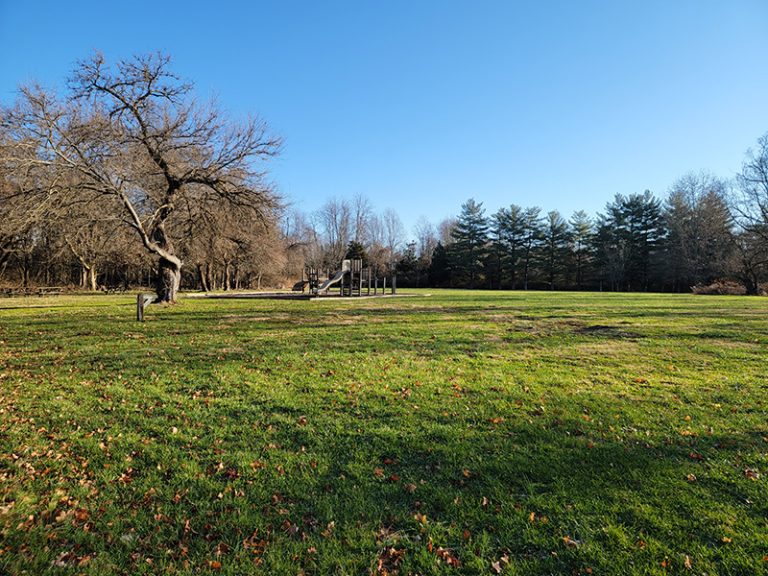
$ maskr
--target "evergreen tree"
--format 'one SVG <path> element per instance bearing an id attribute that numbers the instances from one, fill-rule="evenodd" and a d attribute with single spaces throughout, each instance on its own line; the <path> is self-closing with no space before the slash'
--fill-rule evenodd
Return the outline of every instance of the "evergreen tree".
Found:
<path id="1" fill-rule="evenodd" d="M 355 240 L 351 240 L 348 244 L 346 253 L 344 257 L 346 259 L 357 259 L 362 260 L 363 267 L 367 267 L 369 264 L 369 260 L 367 252 L 365 248 L 361 242 Z"/>
<path id="2" fill-rule="evenodd" d="M 550 290 L 554 290 L 556 279 L 564 274 L 567 264 L 567 260 L 569 236 L 568 224 L 558 211 L 550 211 L 547 215 L 544 223 L 542 239 L 542 260 L 544 265 L 548 286 Z"/>
<path id="3" fill-rule="evenodd" d="M 593 227 L 592 222 L 586 212 L 579 210 L 573 214 L 569 222 L 569 228 L 571 252 L 570 254 L 571 266 L 575 279 L 575 286 L 579 291 L 583 288 L 588 277 L 590 268 L 592 263 L 592 251 L 591 247 L 593 234 Z"/>
<path id="4" fill-rule="evenodd" d="M 507 286 L 513 289 L 517 287 L 518 276 L 517 272 L 525 238 L 524 214 L 522 208 L 514 204 L 507 208 L 501 208 L 493 217 L 494 243 L 494 249 L 499 251 L 498 257 L 499 273 L 499 282 L 501 286 Z"/>
<path id="5" fill-rule="evenodd" d="M 442 287 L 450 285 L 451 281 L 451 258 L 449 252 L 441 242 L 438 242 L 433 252 L 430 266 L 428 270 L 429 284 L 436 287 Z"/>
<path id="6" fill-rule="evenodd" d="M 540 216 L 541 209 L 538 207 L 529 207 L 524 210 L 522 215 L 521 232 L 521 257 L 523 289 L 528 290 L 532 270 L 536 262 L 536 260 L 543 236 L 542 224 L 542 220 Z"/>
<path id="7" fill-rule="evenodd" d="M 488 233 L 488 223 L 481 203 L 476 203 L 473 199 L 469 199 L 463 206 L 451 235 L 454 242 L 451 248 L 455 271 L 458 281 L 473 289 L 477 284 L 487 251 Z"/>
<path id="8" fill-rule="evenodd" d="M 598 215 L 598 224 L 595 242 L 597 257 L 601 270 L 601 280 L 608 281 L 612 290 L 648 290 L 652 287 L 661 289 L 663 277 L 659 272 L 659 257 L 666 231 L 662 217 L 660 203 L 648 190 L 641 194 L 634 194 L 627 197 L 617 194 L 612 202 L 606 204 L 606 213 Z"/>

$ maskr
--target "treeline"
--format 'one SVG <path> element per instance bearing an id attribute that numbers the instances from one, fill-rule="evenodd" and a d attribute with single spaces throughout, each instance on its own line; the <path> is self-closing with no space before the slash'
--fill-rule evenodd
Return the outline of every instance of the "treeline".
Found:
<path id="1" fill-rule="evenodd" d="M 571 215 L 511 204 L 488 214 L 481 203 L 468 199 L 456 217 L 434 224 L 422 218 L 408 235 L 395 209 L 376 212 L 366 197 L 328 201 L 312 214 L 289 209 L 268 180 L 261 163 L 280 152 L 281 142 L 259 121 L 233 122 L 212 106 L 196 103 L 190 86 L 169 71 L 169 58 L 160 54 L 138 57 L 109 66 L 98 53 L 75 68 L 66 92 L 60 95 L 36 86 L 22 87 L 15 105 L 0 109 L 0 286 L 71 285 L 90 290 L 154 285 L 160 301 L 173 301 L 178 288 L 209 290 L 289 286 L 309 267 L 334 271 L 345 257 L 363 258 L 378 275 L 397 274 L 399 286 L 510 289 L 667 291 L 742 291 L 756 295 L 768 278 L 768 134 L 759 139 L 756 149 L 747 152 L 740 174 L 731 182 L 706 174 L 690 174 L 675 182 L 663 199 L 648 192 L 616 196 L 594 218 L 581 210 Z"/>
<path id="2" fill-rule="evenodd" d="M 294 213 L 291 234 L 295 246 L 303 246 L 305 261 L 316 267 L 334 268 L 343 257 L 363 257 L 380 273 L 396 273 L 399 286 L 510 289 L 698 292 L 761 294 L 768 279 L 768 134 L 759 139 L 757 149 L 748 151 L 740 174 L 731 182 L 706 173 L 685 175 L 673 183 L 663 199 L 648 192 L 626 195 L 617 194 L 594 218 L 581 210 L 567 217 L 555 210 L 544 213 L 539 207 L 523 207 L 513 204 L 488 215 L 482 204 L 472 199 L 463 204 L 458 217 L 444 220 L 436 226 L 421 218 L 408 243 L 396 212 L 388 210 L 381 216 L 372 213 L 368 200 L 359 196 L 352 201 L 330 201 L 319 211 L 309 216 Z"/>

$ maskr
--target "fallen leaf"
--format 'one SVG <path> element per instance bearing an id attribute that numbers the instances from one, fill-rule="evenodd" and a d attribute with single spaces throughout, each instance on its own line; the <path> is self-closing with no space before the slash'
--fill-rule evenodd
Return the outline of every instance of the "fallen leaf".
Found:
<path id="1" fill-rule="evenodd" d="M 572 548 L 576 548 L 582 545 L 583 544 L 582 542 L 575 539 L 569 538 L 571 537 L 567 535 L 562 538 L 563 542 L 567 547 Z"/>
<path id="2" fill-rule="evenodd" d="M 744 476 L 754 481 L 758 480 L 760 477 L 758 470 L 748 468 L 744 470 Z"/>
<path id="3" fill-rule="evenodd" d="M 684 565 L 687 570 L 691 570 L 692 568 L 692 562 L 689 556 L 687 554 L 685 557 Z"/>

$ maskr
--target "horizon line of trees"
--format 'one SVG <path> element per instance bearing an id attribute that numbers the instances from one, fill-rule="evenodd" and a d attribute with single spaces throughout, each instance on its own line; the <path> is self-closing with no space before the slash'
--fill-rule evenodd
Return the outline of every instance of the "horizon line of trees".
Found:
<path id="1" fill-rule="evenodd" d="M 399 286 L 512 289 L 643 291 L 685 291 L 719 282 L 738 282 L 747 294 L 759 294 L 768 278 L 768 133 L 758 139 L 756 149 L 747 151 L 741 171 L 731 182 L 706 173 L 689 173 L 673 183 L 664 199 L 647 192 L 615 196 L 594 218 L 580 210 L 566 218 L 558 211 L 509 204 L 490 214 L 473 198 L 463 204 L 457 217 L 434 224 L 422 217 L 408 236 L 397 212 L 391 208 L 377 214 L 368 198 L 359 195 L 350 200 L 331 199 L 310 215 L 288 208 L 269 181 L 260 164 L 280 152 L 281 142 L 257 119 L 234 123 L 213 105 L 201 105 L 193 98 L 192 87 L 169 71 L 169 57 L 155 53 L 108 65 L 99 53 L 77 65 L 66 92 L 59 95 L 38 86 L 22 87 L 15 105 L 0 108 L 0 286 L 69 285 L 89 289 L 155 285 L 159 301 L 173 301 L 179 288 L 205 290 L 272 287 L 292 284 L 307 267 L 334 271 L 345 257 L 362 258 L 379 276 L 397 274 Z"/>

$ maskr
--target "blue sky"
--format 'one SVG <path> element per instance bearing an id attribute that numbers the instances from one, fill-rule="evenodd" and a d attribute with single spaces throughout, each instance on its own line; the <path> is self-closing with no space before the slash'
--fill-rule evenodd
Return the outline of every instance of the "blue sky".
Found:
<path id="1" fill-rule="evenodd" d="M 117 2 L 26 2 L 0 0 L 0 102 L 11 103 L 18 84 L 32 80 L 61 88 L 76 61 L 99 49 L 109 60 L 157 50 L 171 54 L 175 71 L 194 82 L 201 98 L 214 97 L 234 118 L 257 114 L 285 139 L 284 154 L 271 165 L 272 177 L 289 202 L 309 212 L 331 197 L 350 198 L 358 192 L 369 197 L 377 209 L 395 208 L 409 228 L 421 214 L 436 222 L 459 211 L 461 203 L 473 196 L 491 212 L 513 203 L 559 210 L 567 216 L 578 208 L 597 213 L 615 193 L 653 192 L 661 197 L 676 178 L 689 171 L 704 169 L 729 178 L 739 169 L 745 152 L 768 127 L 768 2 L 762 0 L 529 1 L 313 1 L 283 0 L 240 2 L 149 1 Z"/>

